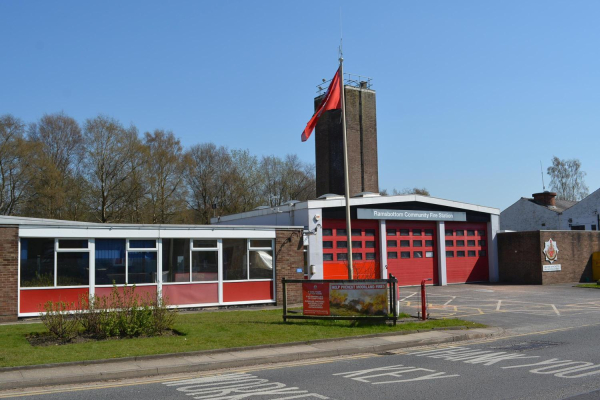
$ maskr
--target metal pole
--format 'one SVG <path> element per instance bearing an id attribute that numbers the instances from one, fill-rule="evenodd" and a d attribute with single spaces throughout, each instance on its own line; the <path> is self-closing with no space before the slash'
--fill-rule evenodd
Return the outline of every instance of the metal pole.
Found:
<path id="1" fill-rule="evenodd" d="M 353 280 L 352 240 L 351 222 L 350 203 L 350 197 L 348 165 L 347 143 L 346 124 L 345 101 L 343 65 L 343 55 L 341 51 L 341 45 L 340 48 L 340 59 L 339 57 L 340 65 L 339 69 L 340 77 L 340 91 L 342 115 L 342 123 L 344 155 L 344 167 L 345 189 L 346 216 L 347 236 L 347 247 L 348 269 L 348 279 Z"/>
<path id="2" fill-rule="evenodd" d="M 282 278 L 282 284 L 283 294 L 282 292 L 283 298 L 283 321 L 286 322 L 287 322 L 287 291 L 286 282 L 285 278 Z"/>

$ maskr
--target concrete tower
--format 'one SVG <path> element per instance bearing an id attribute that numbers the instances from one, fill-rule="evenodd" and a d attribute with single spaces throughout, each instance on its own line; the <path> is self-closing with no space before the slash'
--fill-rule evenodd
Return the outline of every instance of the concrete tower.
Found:
<path id="1" fill-rule="evenodd" d="M 345 97 L 349 168 L 350 196 L 363 192 L 379 192 L 378 179 L 378 165 L 376 111 L 376 100 L 375 91 L 368 88 L 367 82 L 360 82 L 357 86 L 345 84 Z M 332 110 L 324 112 L 315 128 L 316 192 L 317 197 L 327 193 L 333 193 L 343 195 L 345 191 L 343 156 L 343 143 L 341 119 L 341 110 Z M 314 99 L 315 110 L 324 97 L 320 96 Z"/>

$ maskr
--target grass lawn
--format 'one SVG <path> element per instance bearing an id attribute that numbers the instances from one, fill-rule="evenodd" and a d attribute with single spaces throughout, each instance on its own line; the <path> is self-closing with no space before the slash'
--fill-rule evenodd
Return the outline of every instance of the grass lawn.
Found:
<path id="1" fill-rule="evenodd" d="M 575 286 L 577 287 L 586 288 L 593 288 L 600 289 L 600 285 L 599 285 L 596 283 L 587 283 L 583 284 L 579 284 Z"/>
<path id="2" fill-rule="evenodd" d="M 403 322 L 394 327 L 381 324 L 356 323 L 352 321 L 317 321 L 299 320 L 283 323 L 281 310 L 269 310 L 265 311 L 239 311 L 205 312 L 179 315 L 175 328 L 182 336 L 168 336 L 148 338 L 118 339 L 41 347 L 32 347 L 26 338 L 26 334 L 46 331 L 42 324 L 21 324 L 0 326 L 0 367 L 40 364 L 114 358 L 205 350 L 293 342 L 410 330 L 458 326 L 465 326 L 470 328 L 483 327 L 483 325 L 461 320 L 432 320 L 425 322 Z"/>

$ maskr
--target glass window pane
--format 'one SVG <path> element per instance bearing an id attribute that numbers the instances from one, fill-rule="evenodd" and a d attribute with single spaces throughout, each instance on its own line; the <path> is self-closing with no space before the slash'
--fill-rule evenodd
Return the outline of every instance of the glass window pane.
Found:
<path id="1" fill-rule="evenodd" d="M 410 258 L 410 252 L 401 252 L 401 257 L 402 259 L 406 259 Z"/>
<path id="2" fill-rule="evenodd" d="M 65 253 L 61 252 L 57 254 L 57 286 L 85 286 L 89 285 L 89 252 Z"/>
<path id="3" fill-rule="evenodd" d="M 327 253 L 323 254 L 323 260 L 326 261 L 333 261 L 333 254 L 332 254 Z"/>
<path id="4" fill-rule="evenodd" d="M 162 266 L 163 282 L 190 282 L 190 239 L 166 239 L 162 239 Z"/>
<path id="5" fill-rule="evenodd" d="M 332 249 L 333 247 L 333 241 L 323 241 L 323 248 L 326 249 Z"/>
<path id="6" fill-rule="evenodd" d="M 476 251 L 472 250 L 469 250 L 468 253 L 468 257 L 475 257 L 476 255 Z"/>
<path id="7" fill-rule="evenodd" d="M 337 229 L 336 232 L 337 236 L 347 236 L 347 230 L 345 229 Z"/>
<path id="8" fill-rule="evenodd" d="M 255 247 L 262 248 L 271 248 L 272 246 L 272 241 L 270 240 L 250 240 L 250 247 L 253 248 L 257 248 Z"/>
<path id="9" fill-rule="evenodd" d="M 338 253 L 337 256 L 337 260 L 340 261 L 346 261 L 348 260 L 347 253 Z"/>
<path id="10" fill-rule="evenodd" d="M 479 256 L 486 256 L 486 250 L 479 250 Z"/>
<path id="11" fill-rule="evenodd" d="M 375 236 L 375 230 L 373 229 L 366 229 L 365 232 L 365 236 Z"/>
<path id="12" fill-rule="evenodd" d="M 194 251 L 192 254 L 192 276 L 191 280 L 194 282 L 211 281 L 218 281 L 218 251 Z"/>
<path id="13" fill-rule="evenodd" d="M 482 237 L 486 236 L 486 231 L 484 230 L 478 230 L 478 235 Z"/>
<path id="14" fill-rule="evenodd" d="M 465 251 L 457 251 L 457 257 L 465 257 Z"/>
<path id="15" fill-rule="evenodd" d="M 100 285 L 125 284 L 125 247 L 126 243 L 124 239 L 95 239 L 95 284 Z"/>
<path id="16" fill-rule="evenodd" d="M 194 239 L 193 242 L 193 248 L 217 248 L 217 240 L 203 239 Z M 271 247 L 270 242 L 269 240 L 269 245 L 264 247 Z"/>
<path id="17" fill-rule="evenodd" d="M 396 259 L 398 258 L 397 253 L 398 252 L 388 252 L 387 254 L 387 258 L 390 259 Z"/>
<path id="18" fill-rule="evenodd" d="M 456 242 L 456 246 L 459 247 L 464 247 L 465 245 L 465 244 L 464 240 L 457 240 Z"/>
<path id="19" fill-rule="evenodd" d="M 446 257 L 449 258 L 453 258 L 454 256 L 454 251 L 446 251 Z"/>
<path id="20" fill-rule="evenodd" d="M 323 229 L 322 233 L 324 237 L 325 236 L 332 236 L 333 234 L 332 229 Z"/>
<path id="21" fill-rule="evenodd" d="M 350 230 L 352 231 L 352 236 L 362 236 L 362 230 L 360 229 L 354 229 Z"/>
<path id="22" fill-rule="evenodd" d="M 422 247 L 422 240 L 414 240 L 413 243 L 413 247 Z"/>
<path id="23" fill-rule="evenodd" d="M 154 251 L 150 252 L 146 252 L 128 251 L 128 284 L 156 283 L 157 263 L 157 252 Z"/>
<path id="24" fill-rule="evenodd" d="M 366 260 L 375 260 L 376 258 L 376 253 L 366 253 Z"/>
<path id="25" fill-rule="evenodd" d="M 223 239 L 223 280 L 246 280 L 248 277 L 247 266 L 246 239 Z"/>
<path id="26" fill-rule="evenodd" d="M 375 241 L 366 241 L 365 243 L 365 247 L 368 248 L 375 248 Z"/>
<path id="27" fill-rule="evenodd" d="M 445 240 L 445 246 L 448 247 L 453 247 L 454 245 L 454 241 L 452 240 Z"/>
<path id="28" fill-rule="evenodd" d="M 453 236 L 453 230 L 446 230 L 445 232 L 445 236 Z"/>
<path id="29" fill-rule="evenodd" d="M 352 253 L 352 259 L 355 260 L 362 260 L 362 253 Z"/>
<path id="30" fill-rule="evenodd" d="M 412 234 L 413 232 L 413 236 L 422 236 L 422 230 L 420 229 L 413 229 Z"/>
<path id="31" fill-rule="evenodd" d="M 410 247 L 410 241 L 408 240 L 401 240 L 400 242 L 400 246 L 403 247 Z"/>
<path id="32" fill-rule="evenodd" d="M 400 231 L 400 235 L 403 236 L 409 236 L 409 229 L 401 229 Z"/>
<path id="33" fill-rule="evenodd" d="M 273 279 L 273 252 L 270 250 L 265 250 L 261 251 L 250 251 L 249 257 L 250 263 L 249 267 L 250 271 L 250 279 Z M 217 280 L 216 273 L 216 262 L 215 265 L 215 280 Z"/>
<path id="34" fill-rule="evenodd" d="M 352 241 L 352 247 L 355 248 L 362 248 L 362 242 L 360 241 Z"/>
<path id="35" fill-rule="evenodd" d="M 426 229 L 425 232 L 425 236 L 433 236 L 433 230 L 431 229 Z"/>
<path id="36" fill-rule="evenodd" d="M 476 246 L 475 245 L 475 240 L 468 240 L 467 242 L 467 246 L 472 247 Z"/>
<path id="37" fill-rule="evenodd" d="M 397 241 L 395 240 L 387 240 L 387 247 L 397 247 Z"/>
<path id="38" fill-rule="evenodd" d="M 426 254 L 426 258 L 433 258 L 434 256 L 434 252 L 432 251 L 427 251 Z"/>
<path id="39" fill-rule="evenodd" d="M 58 247 L 60 249 L 87 249 L 88 247 L 88 240 L 69 240 L 61 239 L 57 242 L 59 242 Z"/>
<path id="40" fill-rule="evenodd" d="M 434 245 L 434 241 L 432 240 L 426 240 L 425 242 L 425 246 L 428 247 L 433 247 Z"/>
<path id="41" fill-rule="evenodd" d="M 140 248 L 147 249 L 145 248 L 152 249 L 157 248 L 156 244 L 156 240 L 130 240 L 129 243 L 129 248 L 132 249 L 136 249 Z"/>
<path id="42" fill-rule="evenodd" d="M 395 230 L 397 229 L 387 229 L 386 232 L 387 232 L 387 236 L 395 236 L 397 231 Z"/>
<path id="43" fill-rule="evenodd" d="M 464 230 L 457 230 L 455 231 L 456 235 L 457 236 L 464 236 Z"/>
<path id="44" fill-rule="evenodd" d="M 347 241 L 337 241 L 337 248 L 347 248 Z"/>
<path id="45" fill-rule="evenodd" d="M 20 279 L 20 283 L 21 287 L 43 287 L 54 286 L 54 239 L 21 239 L 20 270 L 21 268 Z"/>
<path id="46" fill-rule="evenodd" d="M 421 251 L 417 251 L 413 252 L 413 258 L 423 258 L 423 252 Z"/>
<path id="47" fill-rule="evenodd" d="M 486 241 L 484 240 L 479 240 L 479 246 L 486 246 Z"/>
<path id="48" fill-rule="evenodd" d="M 467 236 L 475 236 L 475 231 L 473 230 L 467 230 Z"/>

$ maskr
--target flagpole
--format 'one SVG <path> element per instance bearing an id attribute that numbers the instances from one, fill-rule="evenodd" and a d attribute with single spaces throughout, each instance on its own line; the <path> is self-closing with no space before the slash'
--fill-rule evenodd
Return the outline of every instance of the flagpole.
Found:
<path id="1" fill-rule="evenodd" d="M 352 240 L 351 220 L 350 205 L 350 195 L 348 166 L 347 143 L 346 123 L 345 102 L 344 84 L 343 65 L 343 56 L 341 44 L 340 45 L 340 56 L 339 60 L 340 64 L 339 70 L 340 76 L 340 96 L 342 115 L 342 122 L 344 165 L 345 193 L 346 213 L 347 243 L 348 275 L 348 279 L 353 280 Z"/>

